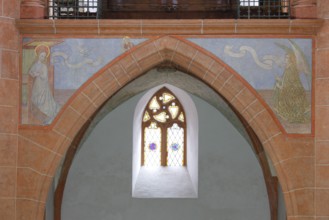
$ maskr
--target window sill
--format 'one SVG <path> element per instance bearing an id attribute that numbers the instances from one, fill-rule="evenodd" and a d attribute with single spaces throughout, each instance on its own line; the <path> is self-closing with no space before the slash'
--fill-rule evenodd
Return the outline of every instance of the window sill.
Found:
<path id="1" fill-rule="evenodd" d="M 148 167 L 141 167 L 134 189 L 133 194 L 133 198 L 197 198 L 197 194 L 193 188 L 193 185 L 191 181 L 190 176 L 186 168 L 187 167 L 154 167 L 156 168 Z"/>

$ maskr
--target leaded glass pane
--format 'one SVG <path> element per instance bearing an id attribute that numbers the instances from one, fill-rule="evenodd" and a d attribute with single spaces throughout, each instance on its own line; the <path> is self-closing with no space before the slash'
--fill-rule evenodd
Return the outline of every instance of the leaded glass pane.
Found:
<path id="1" fill-rule="evenodd" d="M 171 116 L 174 120 L 177 116 L 179 111 L 179 107 L 174 105 L 170 105 L 172 106 L 169 106 L 169 111 L 171 115 Z"/>
<path id="2" fill-rule="evenodd" d="M 147 166 L 160 166 L 161 164 L 161 128 L 157 127 L 156 123 L 152 122 L 150 126 L 145 128 L 144 135 L 144 165 Z"/>
<path id="3" fill-rule="evenodd" d="M 166 120 L 170 117 L 164 112 L 162 112 L 157 115 L 155 115 L 153 116 L 155 120 L 156 120 L 163 123 L 167 121 Z"/>
<path id="4" fill-rule="evenodd" d="M 160 97 L 160 100 L 162 100 L 163 104 L 166 104 L 171 101 L 175 99 L 176 98 L 172 95 L 168 93 L 164 92 L 162 95 L 162 97 Z"/>
<path id="5" fill-rule="evenodd" d="M 155 112 L 156 112 L 156 110 L 160 109 L 160 106 L 157 100 L 156 96 L 154 97 L 153 97 L 149 105 L 149 108 Z"/>
<path id="6" fill-rule="evenodd" d="M 167 150 L 168 154 L 167 159 L 167 165 L 170 166 L 183 166 L 184 161 L 184 129 L 180 127 L 175 123 L 174 122 L 173 126 L 167 129 Z"/>
<path id="7" fill-rule="evenodd" d="M 150 116 L 148 112 L 146 111 L 143 118 L 143 122 L 145 122 L 149 120 L 150 118 Z"/>

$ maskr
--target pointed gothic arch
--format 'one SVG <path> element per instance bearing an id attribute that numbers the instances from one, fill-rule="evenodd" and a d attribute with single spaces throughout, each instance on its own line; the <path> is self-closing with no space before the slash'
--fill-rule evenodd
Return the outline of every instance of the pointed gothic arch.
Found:
<path id="1" fill-rule="evenodd" d="M 212 88 L 226 100 L 243 121 L 247 130 L 249 129 L 259 141 L 259 145 L 258 154 L 264 154 L 264 148 L 274 165 L 284 192 L 287 210 L 287 214 L 293 216 L 298 214 L 294 198 L 296 194 L 288 192 L 290 183 L 294 180 L 286 174 L 282 168 L 282 164 L 280 160 L 280 148 L 277 148 L 277 143 L 283 142 L 286 137 L 273 115 L 266 105 L 257 94 L 242 78 L 223 62 L 206 51 L 187 41 L 174 37 L 167 36 L 148 41 L 126 53 L 104 67 L 81 87 L 64 107 L 54 122 L 50 130 L 45 133 L 53 138 L 53 145 L 56 152 L 51 164 L 48 165 L 47 176 L 54 176 L 56 170 L 61 158 L 56 154 L 65 155 L 70 147 L 74 148 L 79 133 L 90 121 L 102 104 L 125 85 L 150 69 L 162 63 L 167 62 L 176 66 L 182 70 L 200 79 Z M 38 201 L 46 201 L 47 193 L 51 182 L 45 177 L 36 180 L 35 185 L 40 187 L 36 190 L 35 196 Z M 43 211 L 42 206 L 37 206 L 37 216 L 42 216 Z"/>

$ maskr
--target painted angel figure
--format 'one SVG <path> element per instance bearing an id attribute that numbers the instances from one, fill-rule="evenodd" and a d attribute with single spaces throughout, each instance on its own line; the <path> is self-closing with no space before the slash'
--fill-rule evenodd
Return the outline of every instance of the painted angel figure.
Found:
<path id="1" fill-rule="evenodd" d="M 32 107 L 36 107 L 36 108 L 45 115 L 42 118 L 43 124 L 50 124 L 57 114 L 59 110 L 59 106 L 54 99 L 49 85 L 48 76 L 48 67 L 46 62 L 49 55 L 50 51 L 49 47 L 45 45 L 40 45 L 35 48 L 36 59 L 31 66 L 29 70 L 29 75 L 33 78 L 33 82 L 31 96 Z"/>
<path id="2" fill-rule="evenodd" d="M 291 48 L 286 46 L 277 44 L 280 48 L 285 49 L 285 61 L 284 72 L 282 77 L 276 77 L 276 82 L 274 86 L 274 92 L 273 96 L 274 102 L 274 108 L 277 113 L 282 118 L 287 121 L 291 123 L 303 123 L 309 120 L 310 104 L 307 98 L 305 89 L 300 78 L 300 74 L 303 73 L 308 76 L 311 72 L 306 59 L 302 52 L 296 43 L 290 40 Z"/>

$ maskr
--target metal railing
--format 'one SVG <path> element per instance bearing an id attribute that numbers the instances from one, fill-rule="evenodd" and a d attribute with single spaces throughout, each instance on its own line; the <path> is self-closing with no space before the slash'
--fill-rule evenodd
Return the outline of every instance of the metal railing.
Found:
<path id="1" fill-rule="evenodd" d="M 234 12 L 236 8 L 236 13 L 232 13 L 231 18 L 246 19 L 260 19 L 264 18 L 275 19 L 279 19 L 290 18 L 290 0 L 228 0 L 229 3 Z M 49 0 L 48 9 L 48 18 L 51 19 L 96 19 L 107 18 L 102 16 L 102 8 L 101 6 L 102 2 L 107 0 Z M 218 13 L 223 13 L 223 11 L 218 10 Z M 182 10 L 180 13 L 184 13 Z"/>
<path id="2" fill-rule="evenodd" d="M 98 4 L 98 0 L 49 0 L 48 11 L 48 18 L 53 19 L 90 19 L 97 18 L 98 10 L 99 6 Z"/>
<path id="3" fill-rule="evenodd" d="M 237 5 L 237 18 L 256 19 L 267 18 L 274 19 L 279 18 L 277 19 L 284 18 L 290 18 L 290 1 L 288 0 L 240 0 L 238 4 Z"/>

